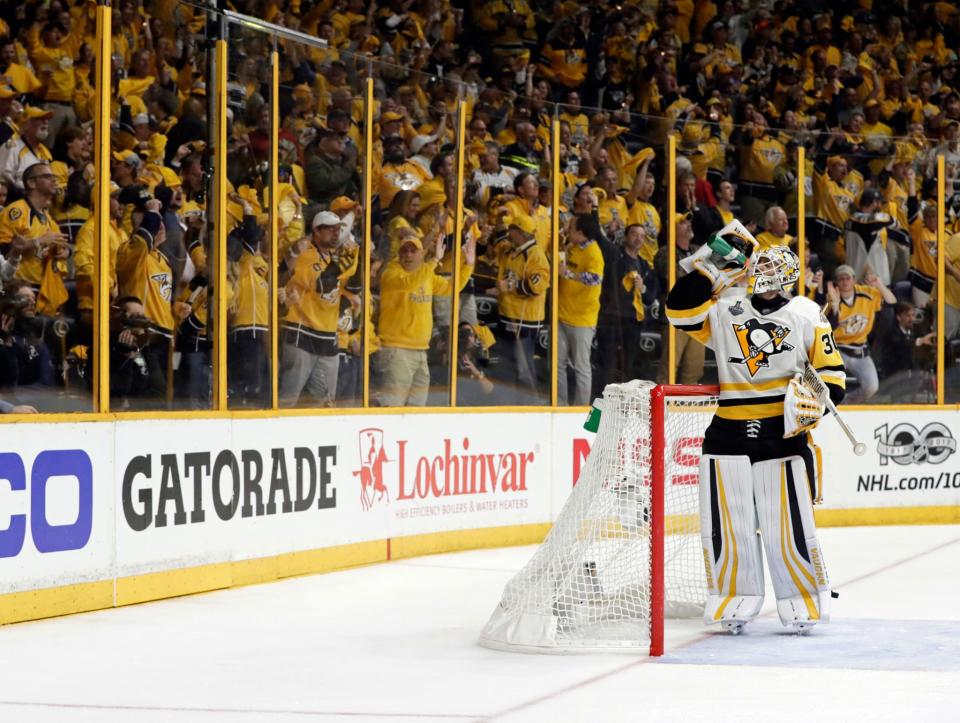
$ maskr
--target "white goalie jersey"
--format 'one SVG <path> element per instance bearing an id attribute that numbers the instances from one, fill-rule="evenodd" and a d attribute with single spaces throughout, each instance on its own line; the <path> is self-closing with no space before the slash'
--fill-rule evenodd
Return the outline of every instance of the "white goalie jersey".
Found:
<path id="1" fill-rule="evenodd" d="M 843 363 L 833 338 L 832 328 L 814 301 L 801 297 L 795 297 L 765 313 L 758 311 L 746 293 L 738 289 L 731 289 L 717 299 L 709 296 L 709 287 L 696 281 L 696 273 L 682 279 L 685 295 L 671 294 L 666 310 L 669 323 L 710 347 L 716 355 L 720 390 L 718 417 L 736 420 L 759 419 L 782 416 L 784 412 L 784 397 L 790 381 L 795 374 L 802 371 L 807 360 L 819 371 L 825 383 L 844 388 L 845 378 Z"/>

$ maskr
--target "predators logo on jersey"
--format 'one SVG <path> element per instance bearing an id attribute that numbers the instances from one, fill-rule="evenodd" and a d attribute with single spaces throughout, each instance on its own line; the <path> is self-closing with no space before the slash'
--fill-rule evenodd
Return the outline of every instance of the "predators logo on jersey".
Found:
<path id="1" fill-rule="evenodd" d="M 728 362 L 744 364 L 750 372 L 751 377 L 756 375 L 758 370 L 769 366 L 769 357 L 776 354 L 793 350 L 793 346 L 785 341 L 791 330 L 784 325 L 768 322 L 762 322 L 756 318 L 747 318 L 743 324 L 733 324 L 734 332 L 742 354 L 742 359 L 731 355 Z"/>

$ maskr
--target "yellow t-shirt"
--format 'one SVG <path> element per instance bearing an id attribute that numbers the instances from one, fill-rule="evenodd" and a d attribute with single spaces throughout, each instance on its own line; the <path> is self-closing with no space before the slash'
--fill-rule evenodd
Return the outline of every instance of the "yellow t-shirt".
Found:
<path id="1" fill-rule="evenodd" d="M 427 350 L 433 330 L 433 297 L 450 297 L 452 288 L 452 278 L 438 274 L 439 266 L 433 261 L 428 261 L 412 272 L 405 271 L 398 261 L 394 260 L 387 264 L 381 278 L 380 312 L 377 333 L 382 346 L 416 350 Z M 460 281 L 461 291 L 472 274 L 473 266 L 461 262 Z"/>
<path id="2" fill-rule="evenodd" d="M 601 251 L 595 240 L 584 245 L 574 244 L 567 245 L 565 263 L 568 274 L 559 279 L 558 317 L 560 322 L 576 327 L 595 327 L 599 313 L 601 288 L 604 270 L 604 259 Z"/>

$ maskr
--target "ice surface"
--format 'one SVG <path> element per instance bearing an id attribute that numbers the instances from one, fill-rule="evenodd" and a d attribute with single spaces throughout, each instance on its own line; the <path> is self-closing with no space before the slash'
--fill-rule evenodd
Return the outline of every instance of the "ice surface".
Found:
<path id="1" fill-rule="evenodd" d="M 107 721 L 387 721 L 428 720 L 605 721 L 844 720 L 957 720 L 960 696 L 960 526 L 822 529 L 822 545 L 833 584 L 842 594 L 833 607 L 833 622 L 801 638 L 779 627 L 772 602 L 740 638 L 725 637 L 695 621 L 667 621 L 667 654 L 662 660 L 618 655 L 542 656 L 502 653 L 478 647 L 475 640 L 510 576 L 532 556 L 533 547 L 469 552 L 408 560 L 341 572 L 0 628 L 0 721 Z"/>

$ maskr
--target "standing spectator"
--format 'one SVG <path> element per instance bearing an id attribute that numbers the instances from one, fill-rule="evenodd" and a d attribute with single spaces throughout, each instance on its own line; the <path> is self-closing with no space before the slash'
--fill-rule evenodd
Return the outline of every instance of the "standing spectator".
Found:
<path id="1" fill-rule="evenodd" d="M 913 304 L 921 309 L 926 307 L 936 283 L 937 269 L 937 207 L 935 203 L 927 203 L 922 205 L 917 195 L 915 174 L 912 169 L 908 173 L 909 197 L 907 203 L 907 211 L 912 247 L 908 277 L 912 288 Z"/>
<path id="2" fill-rule="evenodd" d="M 600 310 L 601 285 L 604 275 L 604 258 L 597 241 L 587 234 L 590 224 L 588 218 L 576 216 L 571 219 L 567 234 L 567 245 L 559 267 L 558 332 L 558 403 L 565 406 L 570 403 L 580 406 L 589 405 L 592 388 L 591 352 Z M 575 379 L 574 393 L 568 396 L 567 363 L 573 367 Z"/>
<path id="3" fill-rule="evenodd" d="M 313 401 L 323 406 L 334 406 L 340 357 L 337 335 L 342 290 L 358 268 L 359 248 L 354 245 L 342 247 L 339 243 L 341 219 L 330 211 L 321 211 L 313 218 L 311 237 L 302 239 L 291 247 L 281 265 L 280 278 L 285 288 L 284 294 L 287 311 L 283 325 L 283 352 L 280 373 L 280 399 L 283 406 L 296 406 L 304 391 L 311 396 Z"/>
<path id="4" fill-rule="evenodd" d="M 605 385 L 642 377 L 639 366 L 643 326 L 646 319 L 646 308 L 656 300 L 658 295 L 658 283 L 652 267 L 646 260 L 643 254 L 648 245 L 645 227 L 638 224 L 633 224 L 627 227 L 623 245 L 605 248 L 605 268 L 597 333 L 598 361 L 602 371 L 602 383 L 596 391 L 600 393 Z"/>
<path id="5" fill-rule="evenodd" d="M 885 304 L 894 304 L 897 300 L 875 274 L 870 274 L 863 285 L 855 283 L 855 270 L 850 266 L 845 264 L 837 267 L 834 274 L 835 284 L 828 284 L 827 294 L 828 304 L 828 317 L 835 331 L 834 337 L 848 374 L 855 377 L 859 383 L 859 387 L 847 396 L 851 402 L 864 403 L 876 394 L 879 384 L 876 366 L 871 356 L 868 344 L 868 338 L 873 329 L 877 314 Z"/>
<path id="6" fill-rule="evenodd" d="M 439 260 L 444 257 L 444 234 L 437 235 L 433 258 L 426 262 L 422 241 L 410 231 L 401 243 L 397 257 L 386 265 L 380 282 L 381 292 L 379 324 L 376 329 L 382 346 L 377 355 L 381 383 L 380 406 L 425 406 L 429 390 L 430 382 L 427 353 L 434 327 L 432 306 L 435 298 L 451 296 L 452 280 L 439 274 Z M 475 261 L 475 243 L 469 235 L 461 257 L 459 292 L 465 287 L 472 274 Z"/>
<path id="7" fill-rule="evenodd" d="M 76 85 L 74 62 L 83 39 L 81 27 L 75 28 L 71 34 L 57 20 L 44 25 L 40 32 L 38 40 L 30 49 L 32 60 L 44 87 L 45 108 L 51 113 L 48 145 L 52 146 L 60 132 L 66 127 L 76 126 L 77 120 L 73 105 L 73 96 Z M 82 13 L 78 16 L 85 19 L 86 15 Z"/>
<path id="8" fill-rule="evenodd" d="M 845 242 L 847 264 L 853 268 L 855 278 L 862 278 L 868 266 L 886 286 L 892 282 L 886 247 L 890 243 L 896 243 L 888 240 L 887 229 L 892 223 L 891 217 L 881 211 L 884 201 L 879 191 L 870 187 L 864 191 L 858 204 L 858 209 L 847 222 L 844 236 Z"/>
<path id="9" fill-rule="evenodd" d="M 786 155 L 784 145 L 770 134 L 766 118 L 760 112 L 754 112 L 751 119 L 744 128 L 741 140 L 740 176 L 741 220 L 745 223 L 749 222 L 762 223 L 767 210 L 779 201 L 779 192 L 774 183 L 774 175 L 777 168 L 784 163 Z"/>
<path id="10" fill-rule="evenodd" d="M 137 328 L 144 332 L 143 336 L 138 336 L 138 354 L 146 363 L 148 383 L 140 396 L 147 397 L 147 406 L 154 406 L 171 396 L 172 355 L 170 351 L 175 323 L 172 307 L 173 290 L 173 274 L 166 257 L 158 250 L 165 240 L 160 200 L 150 199 L 145 202 L 143 210 L 134 213 L 142 218 L 130 239 L 117 250 L 117 278 L 120 296 L 140 305 L 142 312 L 129 312 L 135 316 L 143 315 L 150 327 L 140 325 L 119 331 L 122 343 L 124 330 L 134 333 Z"/>
<path id="11" fill-rule="evenodd" d="M 542 403 L 543 399 L 534 364 L 534 355 L 538 336 L 544 319 L 547 293 L 550 283 L 550 267 L 545 254 L 536 241 L 534 223 L 529 216 L 519 215 L 506 217 L 508 243 L 499 252 L 497 283 L 491 291 L 498 297 L 499 322 L 496 333 L 501 345 L 502 353 L 509 361 L 500 367 L 507 380 L 519 394 L 530 394 L 520 398 L 524 403 Z"/>
<path id="12" fill-rule="evenodd" d="M 698 384 L 703 375 L 706 350 L 704 345 L 686 333 L 677 333 L 675 339 L 675 361 L 677 368 L 677 384 Z M 692 222 L 687 214 L 677 214 L 674 219 L 676 226 L 676 274 L 677 278 L 686 274 L 678 263 L 696 251 L 699 246 L 692 243 L 694 236 Z M 669 288 L 668 266 L 669 260 L 667 247 L 660 247 L 654 265 L 661 291 L 661 309 L 665 309 L 665 290 Z M 669 355 L 669 348 L 665 315 L 661 314 L 661 341 L 662 353 L 656 381 L 660 384 L 668 383 Z"/>
<path id="13" fill-rule="evenodd" d="M 877 345 L 879 388 L 880 394 L 889 395 L 892 400 L 903 402 L 915 401 L 915 397 L 920 390 L 922 379 L 917 373 L 916 352 L 919 348 L 935 346 L 935 331 L 918 337 L 914 331 L 915 315 L 915 307 L 910 302 L 897 302 L 893 308 L 895 320 L 893 327 L 880 336 Z"/>
<path id="14" fill-rule="evenodd" d="M 308 153 L 305 169 L 307 189 L 310 200 L 326 208 L 334 198 L 345 195 L 354 196 L 358 193 L 357 151 L 355 147 L 345 148 L 342 139 L 336 131 L 323 128 L 318 132 L 315 144 Z"/>

